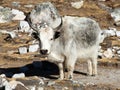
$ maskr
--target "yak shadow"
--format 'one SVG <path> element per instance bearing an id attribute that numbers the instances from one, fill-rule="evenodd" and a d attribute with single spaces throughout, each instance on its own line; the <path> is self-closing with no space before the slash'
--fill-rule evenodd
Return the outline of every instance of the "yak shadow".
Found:
<path id="1" fill-rule="evenodd" d="M 51 76 L 54 75 L 59 75 L 59 70 L 57 66 L 57 65 L 54 64 L 46 61 L 34 61 L 33 63 L 25 65 L 26 66 L 11 68 L 0 68 L 0 74 L 5 74 L 7 78 L 8 76 L 10 78 L 15 74 L 24 73 L 26 77 L 27 75 L 28 77 L 31 76 L 38 76 L 47 78 L 56 79 L 56 77 Z M 41 66 L 38 66 L 39 65 Z"/>
<path id="2" fill-rule="evenodd" d="M 33 76 L 38 76 L 47 78 L 52 79 L 57 79 L 59 76 L 59 70 L 57 65 L 53 63 L 46 61 L 34 61 L 33 63 L 25 65 L 26 66 L 11 68 L 0 68 L 0 74 L 5 74 L 6 76 L 6 77 L 10 78 L 15 74 L 24 73 L 26 77 Z M 86 73 L 80 72 L 78 71 L 74 71 L 74 73 L 79 74 L 86 75 Z"/>

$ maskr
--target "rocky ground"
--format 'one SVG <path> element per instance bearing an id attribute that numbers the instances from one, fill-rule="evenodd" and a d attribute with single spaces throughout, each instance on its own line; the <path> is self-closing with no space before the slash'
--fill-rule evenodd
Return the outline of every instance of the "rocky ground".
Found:
<path id="1" fill-rule="evenodd" d="M 58 68 L 55 64 L 45 61 L 44 62 L 44 58 L 40 58 L 38 54 L 38 43 L 31 35 L 31 31 L 29 27 L 24 20 L 28 13 L 33 9 L 36 4 L 44 2 L 48 0 L 34 0 L 36 1 L 30 0 L 2 0 L 0 3 L 0 14 L 1 16 L 3 14 L 1 8 L 5 7 L 9 7 L 9 9 L 3 9 L 7 12 L 4 12 L 7 17 L 4 21 L 0 15 L 0 68 L 0 78 L 1 76 L 0 83 L 0 90 L 2 89 L 9 90 L 21 90 L 19 89 L 26 90 L 80 90 L 119 90 L 120 88 L 120 84 L 119 86 L 120 80 L 120 31 L 120 0 L 84 0 L 83 4 L 79 4 L 82 5 L 77 7 L 71 4 L 80 0 L 49 0 L 50 1 L 55 5 L 62 16 L 66 15 L 77 16 L 82 16 L 91 18 L 99 22 L 101 28 L 104 32 L 104 40 L 101 44 L 98 60 L 98 74 L 96 77 L 88 76 L 86 75 L 87 71 L 87 67 L 86 62 L 77 62 L 76 65 L 74 73 L 74 79 L 75 80 L 71 81 L 66 80 L 62 81 L 57 80 L 59 74 L 58 73 Z M 20 14 L 15 14 L 16 12 Z M 10 14 L 14 13 L 14 15 Z M 11 11 L 12 8 L 12 12 Z"/>

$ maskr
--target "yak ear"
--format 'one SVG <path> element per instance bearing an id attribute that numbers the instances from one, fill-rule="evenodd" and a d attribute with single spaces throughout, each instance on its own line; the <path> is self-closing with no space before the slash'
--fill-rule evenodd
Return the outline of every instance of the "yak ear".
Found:
<path id="1" fill-rule="evenodd" d="M 32 32 L 32 37 L 35 39 L 39 40 L 39 37 L 37 32 Z"/>
<path id="2" fill-rule="evenodd" d="M 56 31 L 54 35 L 54 39 L 58 39 L 56 38 L 60 37 L 60 32 Z"/>

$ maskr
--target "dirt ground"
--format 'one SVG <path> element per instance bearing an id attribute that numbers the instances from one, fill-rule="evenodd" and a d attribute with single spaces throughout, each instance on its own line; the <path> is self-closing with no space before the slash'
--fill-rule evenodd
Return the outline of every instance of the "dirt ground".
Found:
<path id="1" fill-rule="evenodd" d="M 27 15 L 34 7 L 30 8 L 26 7 L 23 6 L 28 5 L 35 5 L 39 3 L 47 1 L 51 1 L 57 8 L 59 12 L 62 16 L 66 15 L 77 16 L 82 16 L 91 18 L 99 22 L 101 28 L 104 29 L 110 27 L 114 27 L 120 30 L 120 27 L 115 26 L 113 20 L 108 12 L 104 10 L 99 7 L 99 3 L 103 3 L 113 8 L 120 7 L 120 0 L 106 0 L 106 2 L 99 2 L 96 0 L 85 0 L 83 7 L 79 9 L 74 9 L 70 4 L 71 1 L 78 1 L 76 0 L 34 0 L 1 0 L 0 2 L 0 6 L 9 7 L 21 10 Z M 17 71 L 19 68 L 30 64 L 34 61 L 38 60 L 41 61 L 41 59 L 34 56 L 39 53 L 30 53 L 23 55 L 19 55 L 18 51 L 18 47 L 23 46 L 27 46 L 32 38 L 30 37 L 26 37 L 26 34 L 23 34 L 23 37 L 19 39 L 10 40 L 6 40 L 7 35 L 0 35 L 0 73 L 6 73 L 13 68 Z M 98 69 L 98 76 L 94 77 L 87 76 L 83 73 L 85 72 L 86 74 L 86 64 L 81 64 L 77 63 L 75 69 L 76 70 L 74 74 L 75 80 L 80 82 L 87 83 L 96 84 L 109 85 L 120 89 L 120 60 L 117 58 L 113 58 L 115 59 L 101 59 L 99 60 Z M 105 49 L 112 46 L 120 46 L 120 41 L 115 37 L 111 37 L 107 39 L 102 43 L 103 47 L 101 48 L 105 48 Z M 18 28 L 19 21 L 12 21 L 4 24 L 0 24 L 0 30 L 14 30 Z M 31 71 L 26 74 L 27 76 L 32 75 L 28 73 L 35 73 L 34 75 L 38 75 L 38 77 L 40 73 L 36 74 L 38 71 L 39 70 L 34 70 L 34 72 Z M 18 3 L 22 6 L 18 7 L 12 6 L 12 2 L 20 2 Z M 11 54 L 10 54 L 12 50 L 16 51 L 15 53 Z M 63 84 L 58 83 L 61 85 Z M 64 87 L 66 85 L 65 83 Z M 109 89 L 104 89 L 107 90 Z"/>

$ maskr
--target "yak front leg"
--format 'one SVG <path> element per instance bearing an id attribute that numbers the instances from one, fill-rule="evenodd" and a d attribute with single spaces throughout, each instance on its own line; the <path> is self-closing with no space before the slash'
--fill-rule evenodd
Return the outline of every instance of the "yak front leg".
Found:
<path id="1" fill-rule="evenodd" d="M 59 79 L 62 80 L 64 79 L 64 73 L 63 69 L 64 71 L 63 63 L 58 63 L 59 71 L 60 76 Z"/>

